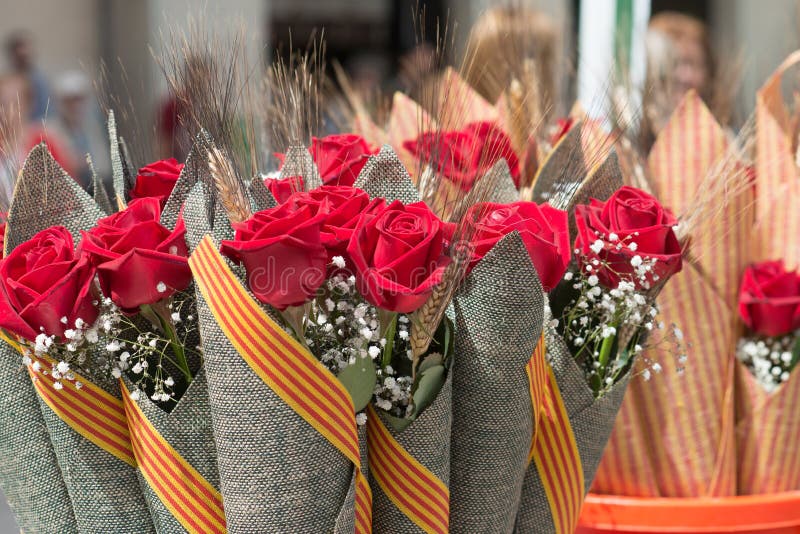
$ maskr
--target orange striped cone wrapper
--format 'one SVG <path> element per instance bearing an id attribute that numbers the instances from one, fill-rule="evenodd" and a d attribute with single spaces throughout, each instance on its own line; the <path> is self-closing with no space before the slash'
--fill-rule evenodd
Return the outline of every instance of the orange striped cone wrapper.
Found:
<path id="1" fill-rule="evenodd" d="M 0 487 L 12 510 L 19 528 L 26 532 L 54 532 L 73 533 L 78 531 L 74 512 L 60 468 L 37 400 L 38 396 L 22 363 L 22 357 L 15 342 L 9 339 L 0 343 Z"/>
<path id="2" fill-rule="evenodd" d="M 593 491 L 610 494 L 652 497 L 688 497 L 732 495 L 736 493 L 733 380 L 734 366 L 736 287 L 740 270 L 749 257 L 747 231 L 752 224 L 748 210 L 752 198 L 749 190 L 732 198 L 716 200 L 722 211 L 716 221 L 699 223 L 691 232 L 691 262 L 685 262 L 683 270 L 672 278 L 659 295 L 658 302 L 661 312 L 657 320 L 669 325 L 675 323 L 684 333 L 683 349 L 688 356 L 684 373 L 680 372 L 670 345 L 651 350 L 647 357 L 661 364 L 663 371 L 648 381 L 637 379 L 631 383 L 593 486 Z M 647 161 L 656 196 L 677 215 L 683 213 L 703 191 L 704 180 L 727 156 L 728 145 L 725 134 L 695 92 L 689 91 L 656 141 Z"/>
<path id="3" fill-rule="evenodd" d="M 785 72 L 800 63 L 800 52 L 795 52 L 784 61 L 757 94 L 756 113 L 756 221 L 753 237 L 754 252 L 752 262 L 783 258 L 787 268 L 797 268 L 800 264 L 800 211 L 797 204 L 800 199 L 800 179 L 792 147 L 794 142 L 789 113 L 786 108 L 781 91 L 781 82 Z M 772 392 L 765 391 L 747 368 L 737 362 L 736 371 L 736 427 L 738 478 L 738 491 L 742 494 L 770 493 L 800 489 L 800 461 L 796 452 L 796 444 L 800 434 L 800 414 L 795 405 L 800 395 L 800 378 L 795 368 L 788 381 Z"/>
<path id="4" fill-rule="evenodd" d="M 47 430 L 69 494 L 79 531 L 133 533 L 154 532 L 153 524 L 137 478 L 137 473 L 118 385 L 114 380 L 103 381 L 94 377 L 76 377 L 84 386 L 78 391 L 71 382 L 58 391 L 52 385 L 52 376 L 29 369 Z M 92 198 L 63 171 L 42 144 L 33 149 L 26 159 L 9 212 L 6 247 L 9 251 L 41 230 L 54 225 L 64 225 L 78 242 L 81 230 L 88 230 L 104 214 Z M 51 363 L 41 362 L 42 369 L 50 369 Z"/>
<path id="5" fill-rule="evenodd" d="M 189 258 L 198 288 L 198 309 L 208 383 L 222 494 L 228 528 L 234 532 L 309 532 L 362 533 L 371 531 L 371 491 L 362 469 L 362 457 L 352 401 L 344 388 L 328 370 L 290 336 L 263 310 L 229 267 L 210 237 L 204 237 Z"/>
<path id="6" fill-rule="evenodd" d="M 450 532 L 475 532 L 476 526 L 487 532 L 510 532 L 514 527 L 534 432 L 534 423 L 527 367 L 540 336 L 544 310 L 544 296 L 535 270 L 518 233 L 513 232 L 502 239 L 478 264 L 464 282 L 454 298 L 456 336 L 453 369 L 453 422 L 451 442 L 450 491 Z"/>
<path id="7" fill-rule="evenodd" d="M 592 482 L 627 387 L 630 374 L 623 377 L 600 398 L 595 398 L 587 383 L 584 372 L 578 366 L 564 341 L 551 327 L 547 327 L 537 347 L 537 353 L 530 363 L 531 397 L 535 418 L 538 410 L 538 423 L 530 454 L 530 464 L 527 470 L 515 530 L 520 533 L 531 532 L 569 534 L 575 531 L 584 497 Z"/>

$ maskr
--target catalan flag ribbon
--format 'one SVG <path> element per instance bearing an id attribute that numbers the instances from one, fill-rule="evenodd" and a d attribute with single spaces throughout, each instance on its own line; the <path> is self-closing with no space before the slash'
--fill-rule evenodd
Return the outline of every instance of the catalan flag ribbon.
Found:
<path id="1" fill-rule="evenodd" d="M 145 416 L 140 407 L 127 395 L 123 395 L 122 402 L 130 429 L 132 448 L 142 475 L 164 505 L 188 532 L 208 534 L 221 534 L 226 532 L 222 498 L 218 491 L 168 443 Z M 125 385 L 121 383 L 122 391 L 126 391 Z"/>
<path id="2" fill-rule="evenodd" d="M 401 512 L 424 532 L 428 534 L 446 534 L 449 530 L 449 490 L 445 483 L 417 460 L 395 440 L 371 405 L 368 409 L 367 429 L 370 473 L 380 488 Z"/>
<path id="3" fill-rule="evenodd" d="M 366 478 L 362 473 L 358 437 L 353 403 L 345 388 L 325 367 L 267 315 L 241 284 L 216 249 L 210 237 L 205 236 L 189 259 L 199 290 L 224 334 L 241 357 L 261 380 L 312 427 L 323 436 L 353 464 L 356 476 L 355 513 L 356 534 L 371 533 L 372 494 Z"/>
<path id="4" fill-rule="evenodd" d="M 561 534 L 570 534 L 575 531 L 584 497 L 584 475 L 581 460 L 575 438 L 554 373 L 545 360 L 546 344 L 543 334 L 528 365 L 533 410 L 536 426 L 531 452 L 531 459 L 535 466 L 545 491 L 556 533 Z"/>

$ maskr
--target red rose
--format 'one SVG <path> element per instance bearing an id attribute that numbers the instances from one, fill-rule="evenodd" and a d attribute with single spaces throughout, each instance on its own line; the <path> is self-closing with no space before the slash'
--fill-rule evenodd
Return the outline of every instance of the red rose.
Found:
<path id="1" fill-rule="evenodd" d="M 474 267 L 502 237 L 515 230 L 519 232 L 544 287 L 547 292 L 556 286 L 565 272 L 571 256 L 567 213 L 545 204 L 540 206 L 533 202 L 520 201 L 509 204 L 484 203 L 473 205 L 466 214 L 467 230 L 473 250 L 469 270 Z"/>
<path id="2" fill-rule="evenodd" d="M 592 271 L 599 277 L 601 283 L 607 287 L 616 288 L 622 275 L 632 281 L 637 281 L 633 264 L 645 259 L 656 261 L 647 277 L 648 283 L 665 280 L 670 276 L 680 271 L 682 267 L 682 250 L 673 229 L 678 220 L 652 196 L 641 190 L 624 185 L 605 202 L 591 198 L 590 205 L 576 205 L 575 216 L 578 233 L 575 245 L 588 260 L 599 259 L 601 264 Z"/>
<path id="3" fill-rule="evenodd" d="M 415 140 L 403 142 L 403 147 L 424 162 L 434 165 L 442 175 L 459 186 L 465 191 L 469 191 L 477 179 L 482 176 L 501 159 L 506 160 L 514 182 L 518 187 L 520 175 L 519 162 L 509 138 L 504 132 L 491 122 L 475 122 L 467 125 L 462 131 L 426 132 Z"/>
<path id="4" fill-rule="evenodd" d="M 558 118 L 553 129 L 553 132 L 550 138 L 550 142 L 552 146 L 555 146 L 569 131 L 573 126 L 575 122 L 573 118 L 569 117 Z"/>
<path id="5" fill-rule="evenodd" d="M 96 226 L 83 234 L 81 249 L 97 267 L 98 276 L 103 293 L 126 313 L 135 313 L 141 305 L 156 303 L 178 291 L 186 289 L 191 281 L 191 274 L 187 260 L 188 252 L 184 237 L 185 233 L 184 221 L 180 217 L 173 232 L 160 224 L 161 207 L 158 198 L 149 197 L 132 201 L 125 210 L 99 220 Z"/>
<path id="6" fill-rule="evenodd" d="M 139 169 L 134 187 L 130 192 L 131 199 L 150 197 L 157 198 L 160 202 L 162 208 L 166 203 L 179 177 L 184 165 L 173 158 L 161 160 L 149 164 Z"/>
<path id="7" fill-rule="evenodd" d="M 328 255 L 321 239 L 321 227 L 327 213 L 327 205 L 317 205 L 309 204 L 295 206 L 290 197 L 289 201 L 276 207 L 258 212 L 245 222 L 233 225 L 236 231 L 234 240 L 223 241 L 220 248 L 223 254 L 244 265 L 250 289 L 259 300 L 281 310 L 291 306 L 301 305 L 311 299 L 324 281 L 328 260 Z"/>
<path id="8" fill-rule="evenodd" d="M 282 178 L 264 178 L 264 184 L 270 192 L 275 200 L 280 204 L 284 203 L 293 193 L 305 190 L 305 188 L 302 176 L 294 176 L 281 179 Z"/>
<path id="9" fill-rule="evenodd" d="M 397 200 L 388 205 L 382 200 L 372 213 L 367 213 L 360 219 L 348 246 L 348 252 L 356 272 L 357 287 L 366 300 L 377 307 L 391 311 L 409 313 L 421 307 L 441 279 L 449 259 L 445 254 L 445 225 L 433 214 L 425 203 L 419 202 L 405 206 Z"/>
<path id="10" fill-rule="evenodd" d="M 355 134 L 333 134 L 322 138 L 312 137 L 312 146 L 308 149 L 317 167 L 323 184 L 330 185 L 352 186 L 370 156 L 377 152 L 362 137 Z M 280 160 L 282 167 L 285 155 L 276 152 L 275 156 Z"/>
<path id="11" fill-rule="evenodd" d="M 748 267 L 744 272 L 739 295 L 739 313 L 746 325 L 757 334 L 770 337 L 782 336 L 800 328 L 800 275 L 795 271 L 786 271 L 782 261 L 768 261 Z"/>
<path id="12" fill-rule="evenodd" d="M 74 328 L 76 320 L 80 319 L 91 325 L 98 314 L 92 287 L 95 271 L 90 262 L 75 253 L 72 237 L 66 227 L 56 226 L 42 231 L 18 246 L 0 262 L 0 287 L 2 291 L 0 298 L 0 327 L 24 338 L 33 341 L 40 332 L 61 338 L 67 328 Z"/>

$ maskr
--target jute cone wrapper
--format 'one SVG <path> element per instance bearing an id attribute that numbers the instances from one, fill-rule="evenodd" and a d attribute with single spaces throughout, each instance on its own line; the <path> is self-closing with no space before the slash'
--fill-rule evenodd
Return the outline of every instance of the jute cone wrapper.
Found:
<path id="1" fill-rule="evenodd" d="M 117 134 L 117 127 L 114 112 L 110 110 L 107 123 L 110 145 L 110 157 L 111 161 L 114 192 L 115 197 L 112 201 L 113 205 L 120 209 L 126 205 L 128 190 L 134 186 L 134 178 L 133 174 L 125 145 L 121 138 Z"/>
<path id="2" fill-rule="evenodd" d="M 575 441 L 576 448 L 583 474 L 583 494 L 589 490 L 614 423 L 631 375 L 626 375 L 600 398 L 595 398 L 587 383 L 584 373 L 578 366 L 563 340 L 554 330 L 548 328 L 545 338 L 548 359 L 559 388 L 560 394 Z M 519 533 L 558 533 L 554 514 L 559 513 L 552 508 L 542 478 L 533 461 L 526 472 L 515 531 Z M 537 432 L 543 432 L 545 428 L 540 428 Z"/>
<path id="3" fill-rule="evenodd" d="M 227 527 L 230 532 L 309 532 L 353 532 L 354 516 L 354 470 L 351 462 L 289 406 L 259 377 L 242 357 L 222 330 L 202 293 L 197 291 L 200 330 L 204 351 L 211 414 Z M 198 245 L 198 239 L 207 234 L 220 238 L 231 237 L 229 224 L 218 213 L 209 224 L 206 206 L 214 192 L 197 183 L 189 196 L 185 209 L 188 242 L 193 251 Z"/>
<path id="4" fill-rule="evenodd" d="M 127 463 L 84 437 L 52 410 L 39 393 L 38 398 L 44 419 L 73 507 L 79 531 L 85 532 L 153 532 L 153 527 L 148 510 L 136 477 L 135 464 Z M 66 226 L 77 243 L 80 237 L 79 232 L 91 228 L 99 218 L 105 215 L 90 196 L 60 168 L 42 143 L 33 149 L 25 162 L 10 210 L 7 235 L 9 250 L 33 236 L 37 232 L 56 224 Z M 120 399 L 119 386 L 114 382 L 91 378 L 94 384 L 114 398 Z"/>
<path id="5" fill-rule="evenodd" d="M 752 191 L 748 190 L 725 201 L 719 216 L 714 222 L 701 221 L 692 232 L 690 251 L 692 262 L 685 261 L 683 270 L 670 280 L 658 298 L 661 313 L 657 319 L 667 325 L 676 324 L 684 333 L 684 350 L 688 357 L 684 373 L 678 374 L 671 346 L 649 352 L 648 357 L 661 364 L 663 371 L 648 381 L 634 379 L 630 386 L 593 487 L 599 493 L 652 497 L 691 497 L 732 495 L 736 493 L 736 464 L 733 416 L 733 386 L 736 290 L 741 270 L 749 255 Z M 676 214 L 686 212 L 701 193 L 706 179 L 727 157 L 728 143 L 724 132 L 694 92 L 689 91 L 656 141 L 648 160 L 655 196 Z"/>
<path id="6" fill-rule="evenodd" d="M 789 269 L 800 267 L 800 211 L 796 205 L 800 196 L 800 179 L 792 146 L 790 117 L 785 105 L 781 89 L 782 78 L 788 69 L 795 67 L 800 60 L 800 52 L 795 52 L 784 61 L 757 94 L 756 115 L 757 152 L 756 167 L 756 222 L 753 238 L 753 261 L 761 261 L 783 259 Z M 795 407 L 800 394 L 800 378 L 796 369 L 792 371 L 789 379 L 773 392 L 768 392 L 758 383 L 749 369 L 737 362 L 736 369 L 736 426 L 738 481 L 738 491 L 742 494 L 772 493 L 800 489 L 800 461 L 796 452 L 796 445 L 800 436 L 800 412 Z"/>
<path id="7" fill-rule="evenodd" d="M 5 342 L 0 341 L 0 487 L 15 516 L 17 524 L 22 531 L 33 533 L 78 533 L 77 524 L 65 482 L 56 458 L 38 401 L 38 396 L 23 365 L 20 353 Z"/>
<path id="8" fill-rule="evenodd" d="M 382 418 L 384 426 L 399 445 L 443 483 L 447 488 L 450 472 L 450 447 L 452 416 L 452 378 L 450 375 L 434 402 L 417 419 L 401 432 L 397 432 L 386 420 Z M 385 533 L 410 534 L 426 532 L 421 526 L 412 521 L 384 492 L 374 478 L 370 475 L 370 484 L 373 490 L 373 532 L 377 534 Z M 433 510 L 430 495 L 423 500 L 428 501 L 422 505 Z M 405 473 L 398 473 L 402 477 Z"/>
<path id="9" fill-rule="evenodd" d="M 440 87 L 437 92 L 439 116 L 442 127 L 448 130 L 459 130 L 465 128 L 469 123 L 478 122 L 484 122 L 500 123 L 500 114 L 497 108 L 486 100 L 465 81 L 452 67 L 447 67 L 441 77 Z"/>
<path id="10" fill-rule="evenodd" d="M 456 326 L 455 360 L 453 366 L 453 425 L 451 441 L 450 504 L 450 532 L 511 532 L 515 523 L 533 432 L 532 407 L 526 366 L 539 339 L 543 321 L 544 299 L 538 277 L 518 233 L 514 232 L 502 239 L 480 262 L 465 281 L 454 299 Z"/>

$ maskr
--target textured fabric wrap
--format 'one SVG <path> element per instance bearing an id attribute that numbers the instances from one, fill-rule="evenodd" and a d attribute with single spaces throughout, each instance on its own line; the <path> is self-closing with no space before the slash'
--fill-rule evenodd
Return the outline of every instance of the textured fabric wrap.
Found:
<path id="1" fill-rule="evenodd" d="M 630 372 L 622 378 L 606 393 L 597 400 L 588 386 L 583 372 L 578 366 L 563 339 L 551 328 L 547 328 L 545 335 L 548 360 L 555 376 L 574 437 L 583 472 L 584 492 L 588 492 L 610 435 L 630 378 Z M 515 530 L 518 534 L 537 533 L 555 533 L 556 529 L 542 481 L 535 465 L 531 463 L 526 473 L 519 510 L 517 516 Z"/>
<path id="2" fill-rule="evenodd" d="M 541 332 L 544 308 L 544 299 L 538 277 L 519 235 L 516 231 L 503 238 L 480 262 L 465 281 L 454 299 L 456 320 L 455 359 L 453 366 L 453 422 L 451 442 L 450 503 L 450 532 L 511 532 L 514 526 L 534 428 L 526 365 L 533 353 Z"/>
<path id="3" fill-rule="evenodd" d="M 56 458 L 38 401 L 38 396 L 22 363 L 21 354 L 7 343 L 0 341 L 0 487 L 14 514 L 21 531 L 33 533 L 78 533 L 74 512 L 61 471 Z"/>
<path id="4" fill-rule="evenodd" d="M 390 145 L 384 145 L 377 155 L 371 156 L 359 175 L 355 183 L 355 187 L 365 190 L 371 198 L 385 198 L 389 203 L 393 200 L 399 200 L 405 203 L 411 203 L 419 201 L 419 193 L 410 178 L 406 169 Z"/>

